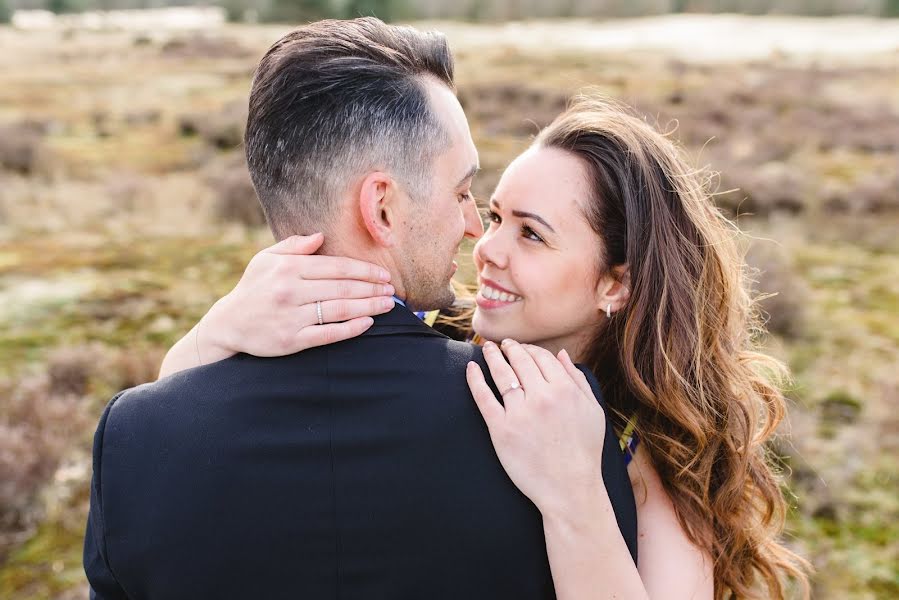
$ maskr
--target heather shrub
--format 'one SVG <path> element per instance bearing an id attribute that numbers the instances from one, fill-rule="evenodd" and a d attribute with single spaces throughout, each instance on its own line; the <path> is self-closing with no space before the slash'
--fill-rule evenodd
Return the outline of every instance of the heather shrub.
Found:
<path id="1" fill-rule="evenodd" d="M 50 393 L 61 395 L 83 395 L 87 393 L 90 379 L 94 372 L 97 360 L 96 353 L 87 351 L 83 348 L 75 348 L 65 347 L 53 351 L 50 355 L 47 367 L 48 384 Z"/>
<path id="2" fill-rule="evenodd" d="M 152 125 L 160 122 L 163 113 L 157 109 L 145 109 L 127 112 L 123 117 L 124 122 L 130 126 L 137 126 Z"/>
<path id="3" fill-rule="evenodd" d="M 43 139 L 47 128 L 41 124 L 33 122 L 22 122 L 12 124 L 0 125 L 0 168 L 26 175 L 32 175 L 40 170 L 42 162 L 46 161 L 49 155 L 44 145 Z"/>
<path id="4" fill-rule="evenodd" d="M 119 351 L 106 362 L 107 383 L 116 391 L 133 387 L 156 380 L 165 354 L 165 349 L 156 347 L 150 348 L 132 348 Z"/>
<path id="5" fill-rule="evenodd" d="M 67 391 L 83 385 L 84 381 L 77 365 L 67 359 L 50 373 L 0 383 L 0 557 L 4 556 L 14 544 L 29 536 L 42 516 L 42 507 L 38 499 L 39 493 L 52 478 L 62 459 L 71 449 L 74 443 L 89 430 L 92 418 L 86 397 Z"/>
<path id="6" fill-rule="evenodd" d="M 249 174 L 245 159 L 242 153 L 234 153 L 224 159 L 216 162 L 206 169 L 205 178 L 214 193 L 213 213 L 216 219 L 223 222 L 231 222 L 238 223 L 251 227 L 263 226 L 266 222 L 264 215 Z"/>
<path id="7" fill-rule="evenodd" d="M 228 104 L 222 110 L 210 114 L 204 113 L 197 113 L 182 115 L 178 120 L 179 133 L 183 136 L 198 136 L 211 146 L 221 150 L 233 150 L 242 144 L 247 116 L 247 105 L 245 101 L 237 101 Z"/>
<path id="8" fill-rule="evenodd" d="M 809 301 L 809 291 L 807 285 L 796 272 L 787 254 L 779 247 L 770 242 L 758 241 L 752 245 L 746 256 L 746 261 L 752 270 L 753 290 L 757 297 L 758 306 L 766 321 L 766 325 L 769 332 L 791 338 L 797 337 L 803 333 L 805 325 L 805 303 Z"/>
<path id="9" fill-rule="evenodd" d="M 788 163 L 772 162 L 761 165 L 738 163 L 720 167 L 720 183 L 716 201 L 719 206 L 734 215 L 767 215 L 773 212 L 781 212 L 793 214 L 800 213 L 806 209 L 805 200 L 807 183 L 804 174 Z"/>
<path id="10" fill-rule="evenodd" d="M 508 134 L 521 136 L 533 135 L 548 124 L 565 109 L 569 98 L 567 94 L 526 87 L 518 84 L 503 83 L 494 85 L 476 85 L 460 88 L 458 95 L 460 102 L 472 121 L 479 122 L 487 134 Z"/>
<path id="11" fill-rule="evenodd" d="M 216 37 L 200 34 L 191 34 L 172 38 L 161 46 L 160 52 L 165 58 L 180 59 L 211 59 L 215 60 L 230 59 L 245 59 L 253 56 L 254 52 L 241 45 L 237 40 L 225 37 Z"/>
<path id="12" fill-rule="evenodd" d="M 868 173 L 858 179 L 852 189 L 851 196 L 854 202 L 854 209 L 859 212 L 880 213 L 894 212 L 899 209 L 899 168 L 890 174 Z"/>
<path id="13" fill-rule="evenodd" d="M 127 212 L 135 212 L 149 205 L 152 197 L 152 184 L 146 177 L 132 171 L 116 171 L 108 176 L 104 182 L 105 195 L 111 200 L 114 207 Z"/>
<path id="14" fill-rule="evenodd" d="M 41 492 L 48 488 L 64 461 L 78 448 L 89 456 L 90 436 L 109 393 L 155 380 L 164 351 L 160 348 L 137 347 L 111 353 L 100 346 L 60 347 L 49 354 L 43 372 L 11 380 L 0 381 L 0 561 L 17 544 L 30 537 L 45 515 Z"/>

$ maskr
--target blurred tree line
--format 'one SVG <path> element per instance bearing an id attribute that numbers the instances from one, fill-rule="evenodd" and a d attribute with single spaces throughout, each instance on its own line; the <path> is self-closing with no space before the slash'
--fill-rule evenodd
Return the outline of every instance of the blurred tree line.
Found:
<path id="1" fill-rule="evenodd" d="M 58 13 L 78 12 L 88 10 L 140 9 L 191 5 L 217 5 L 225 8 L 230 19 L 236 21 L 305 21 L 323 18 L 349 18 L 373 14 L 387 21 L 407 19 L 460 19 L 476 21 L 497 21 L 528 18 L 575 17 L 627 17 L 687 12 L 706 13 L 727 12 L 749 14 L 789 14 L 823 16 L 842 14 L 858 14 L 899 17 L 899 0 L 459 0 L 452 2 L 440 0 L 42 0 L 0 0 L 0 22 L 7 22 L 14 9 L 43 9 Z"/>

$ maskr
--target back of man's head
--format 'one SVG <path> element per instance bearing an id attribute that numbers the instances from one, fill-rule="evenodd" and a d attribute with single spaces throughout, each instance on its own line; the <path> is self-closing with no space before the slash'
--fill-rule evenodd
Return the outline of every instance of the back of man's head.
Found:
<path id="1" fill-rule="evenodd" d="M 448 135 L 430 107 L 425 82 L 429 76 L 453 89 L 453 59 L 443 34 L 386 24 L 373 17 L 346 21 L 326 20 L 300 27 L 277 41 L 259 63 L 252 86 L 246 135 L 246 150 L 249 170 L 269 224 L 276 238 L 325 230 L 334 217 L 339 199 L 353 178 L 375 169 L 390 172 L 414 199 L 429 195 L 429 164 L 449 142 Z"/>

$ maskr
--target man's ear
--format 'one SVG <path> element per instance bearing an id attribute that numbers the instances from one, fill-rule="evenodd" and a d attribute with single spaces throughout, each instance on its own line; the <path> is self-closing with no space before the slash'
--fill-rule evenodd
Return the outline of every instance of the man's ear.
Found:
<path id="1" fill-rule="evenodd" d="M 630 298 L 630 294 L 631 282 L 629 269 L 627 265 L 619 265 L 612 268 L 601 280 L 597 288 L 597 307 L 600 312 L 604 313 L 609 312 L 613 314 L 625 306 Z"/>
<path id="2" fill-rule="evenodd" d="M 396 242 L 396 228 L 398 215 L 396 202 L 397 198 L 397 186 L 395 180 L 384 172 L 377 171 L 368 174 L 362 181 L 358 195 L 358 204 L 362 221 L 372 240 L 375 244 L 387 247 L 393 246 Z"/>

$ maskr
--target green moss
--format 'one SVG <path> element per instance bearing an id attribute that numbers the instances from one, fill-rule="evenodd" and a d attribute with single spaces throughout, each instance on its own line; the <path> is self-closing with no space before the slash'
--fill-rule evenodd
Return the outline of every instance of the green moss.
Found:
<path id="1" fill-rule="evenodd" d="M 856 411 L 861 410 L 862 405 L 861 401 L 854 397 L 845 390 L 836 390 L 831 392 L 822 400 L 822 404 L 843 407 Z"/>
<path id="2" fill-rule="evenodd" d="M 48 600 L 79 583 L 84 581 L 82 558 L 83 530 L 71 530 L 58 523 L 44 523 L 31 538 L 12 554 L 0 570 L 0 597 L 10 600 Z"/>

